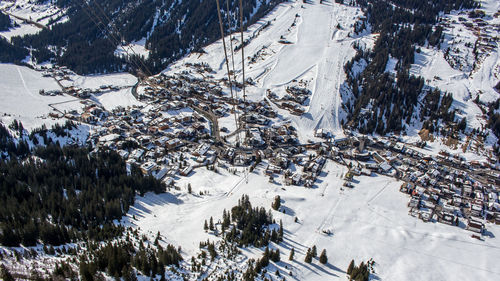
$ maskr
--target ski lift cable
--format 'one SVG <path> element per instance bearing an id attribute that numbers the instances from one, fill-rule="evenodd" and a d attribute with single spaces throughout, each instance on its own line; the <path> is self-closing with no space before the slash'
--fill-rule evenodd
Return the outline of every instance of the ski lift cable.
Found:
<path id="1" fill-rule="evenodd" d="M 234 59 L 233 40 L 233 36 L 231 30 L 231 25 L 230 8 L 229 1 L 231 0 L 226 0 L 227 17 L 228 21 L 228 27 L 230 38 L 231 57 L 233 70 L 233 75 L 235 78 L 235 64 Z"/>
<path id="2" fill-rule="evenodd" d="M 101 31 L 105 36 L 106 34 L 107 33 L 108 33 L 108 40 L 113 44 L 120 45 L 120 40 L 115 37 L 110 31 L 106 32 L 106 26 L 103 20 L 99 17 L 86 0 L 82 1 L 85 2 L 87 8 L 86 8 L 81 4 L 79 3 L 83 10 L 96 25 Z M 140 67 L 137 63 L 136 61 L 131 58 L 131 60 L 130 60 L 132 64 L 139 69 L 140 69 Z M 99 25 L 99 22 L 103 27 L 102 29 Z M 127 54 L 128 55 L 129 55 L 127 51 L 125 50 Z"/>
<path id="3" fill-rule="evenodd" d="M 95 1 L 96 6 L 100 11 L 101 13 L 106 19 L 109 23 L 111 27 L 120 38 L 120 39 L 123 38 L 123 37 L 117 28 L 111 23 L 111 19 L 107 16 L 103 9 L 99 4 L 98 1 Z M 153 74 L 152 73 L 146 65 L 140 58 L 139 60 L 139 55 L 134 51 L 132 47 L 128 46 L 129 50 L 135 55 L 137 59 L 147 72 L 148 76 L 150 76 Z M 124 47 L 126 46 L 121 45 Z M 126 52 L 125 48 L 124 49 Z M 128 52 L 127 53 L 129 56 Z"/>
<path id="4" fill-rule="evenodd" d="M 227 73 L 229 85 L 230 90 L 231 98 L 233 101 L 233 111 L 235 119 L 236 129 L 238 129 L 238 123 L 237 116 L 235 108 L 234 96 L 233 93 L 232 84 L 228 59 L 225 40 L 223 27 L 221 14 L 220 11 L 220 7 L 219 0 L 216 0 L 218 18 L 219 20 L 219 24 L 222 40 L 223 46 L 226 62 Z M 237 135 L 237 139 L 239 142 L 239 135 Z"/>
<path id="5" fill-rule="evenodd" d="M 244 48 L 243 27 L 243 9 L 242 0 L 239 0 L 240 18 L 240 24 L 241 44 L 241 48 L 242 68 L 242 78 L 243 96 L 244 108 L 243 112 L 244 116 L 244 120 L 246 116 L 246 90 L 245 83 L 246 85 L 245 76 L 245 69 Z M 246 127 L 246 123 L 245 122 L 245 127 Z"/>
<path id="6" fill-rule="evenodd" d="M 106 14 L 104 11 L 104 9 L 100 6 L 98 2 L 96 0 L 96 5 L 97 7 L 110 24 L 111 28 L 113 28 L 120 38 L 124 38 L 123 37 L 117 28 L 112 24 L 111 25 L 111 20 Z M 152 73 L 144 62 L 140 59 L 139 60 L 139 56 L 132 47 L 128 46 L 129 50 L 137 57 L 137 59 L 145 69 L 148 73 L 148 77 L 152 75 Z M 121 45 L 124 47 L 126 47 L 122 45 L 124 44 Z"/>

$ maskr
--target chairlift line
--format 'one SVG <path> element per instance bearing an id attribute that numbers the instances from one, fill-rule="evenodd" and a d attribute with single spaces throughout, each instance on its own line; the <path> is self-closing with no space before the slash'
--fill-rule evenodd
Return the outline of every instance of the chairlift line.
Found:
<path id="1" fill-rule="evenodd" d="M 94 23 L 98 29 L 102 32 L 105 37 L 106 33 L 106 29 L 105 31 L 106 26 L 103 21 L 101 17 L 95 12 L 88 2 L 87 0 L 82 1 L 86 4 L 87 8 L 87 10 L 81 3 L 80 5 L 84 11 Z M 112 44 L 121 45 L 121 42 L 110 32 L 108 32 L 108 39 Z M 140 70 L 140 66 L 132 59 L 131 58 L 131 63 Z M 99 25 L 99 22 L 103 27 L 102 29 Z M 126 49 L 126 54 L 130 56 L 127 51 Z M 88 13 L 90 12 L 91 14 Z"/>
<path id="2" fill-rule="evenodd" d="M 123 39 L 123 37 L 120 33 L 118 29 L 112 24 L 111 25 L 111 20 L 106 14 L 103 9 L 99 4 L 97 1 L 95 2 L 97 7 L 101 12 L 110 24 L 111 28 L 114 29 L 114 30 L 120 38 L 121 39 Z M 137 59 L 140 63 L 145 69 L 148 73 L 146 74 L 149 76 L 153 75 L 152 73 L 144 62 L 140 59 L 139 60 L 139 55 L 134 51 L 132 47 L 129 47 L 129 49 L 137 58 Z M 125 51 L 130 58 L 130 54 L 127 52 L 126 48 L 124 48 Z M 126 47 L 122 44 L 121 45 L 123 46 L 121 47 Z M 122 42 L 121 40 L 120 43 Z"/>
<path id="3" fill-rule="evenodd" d="M 244 52 L 244 48 L 243 27 L 243 9 L 242 0 L 239 0 L 240 20 L 240 24 L 241 44 L 241 48 L 242 68 L 242 78 L 243 96 L 244 107 L 243 113 L 244 119 L 243 121 L 245 125 L 245 129 L 247 129 L 246 126 L 246 119 L 245 121 L 246 115 L 246 93 L 245 82 L 246 84 L 245 77 L 245 67 Z"/>
<path id="4" fill-rule="evenodd" d="M 108 40 L 113 44 L 124 47 L 123 49 L 129 58 L 131 64 L 133 64 L 140 72 L 142 68 L 149 73 L 149 76 L 153 74 L 139 57 L 137 53 L 130 47 L 127 48 L 123 45 L 120 32 L 111 24 L 111 20 L 107 16 L 104 11 L 100 6 L 97 1 L 94 1 L 95 5 L 100 9 L 101 13 L 107 20 L 109 24 L 120 38 L 117 38 L 113 33 L 108 31 Z M 84 6 L 80 3 L 79 4 L 85 12 L 94 23 L 101 31 L 106 36 L 106 30 L 107 26 L 104 19 L 97 13 L 95 9 L 93 9 L 88 0 L 83 0 L 87 7 L 88 12 L 86 11 Z M 132 57 L 129 52 L 130 50 L 137 58 Z M 142 67 L 137 63 L 136 58 L 142 65 Z M 102 28 L 99 27 L 99 22 L 104 27 Z"/>
<path id="5" fill-rule="evenodd" d="M 226 0 L 227 17 L 228 21 L 228 27 L 230 38 L 231 57 L 233 70 L 233 76 L 236 77 L 235 75 L 235 71 L 236 71 L 234 59 L 233 40 L 233 36 L 231 30 L 231 23 L 230 10 L 229 1 L 231 0 Z"/>
<path id="6" fill-rule="evenodd" d="M 231 80 L 229 64 L 225 40 L 223 27 L 221 14 L 220 11 L 220 7 L 219 0 L 216 0 L 218 18 L 219 20 L 219 24 L 222 40 L 225 57 L 226 66 L 229 85 L 230 90 L 231 98 L 233 101 L 233 112 L 235 119 L 236 130 L 237 128 L 238 130 L 238 120 L 236 111 L 232 86 L 232 80 Z M 237 142 L 239 142 L 239 136 L 237 133 Z"/>

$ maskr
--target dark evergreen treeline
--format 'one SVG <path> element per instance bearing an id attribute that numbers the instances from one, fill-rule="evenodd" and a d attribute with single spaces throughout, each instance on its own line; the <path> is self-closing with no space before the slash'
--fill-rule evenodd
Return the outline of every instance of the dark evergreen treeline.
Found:
<path id="1" fill-rule="evenodd" d="M 126 0 L 92 1 L 87 2 L 67 0 L 59 0 L 56 4 L 62 7 L 67 7 L 70 20 L 65 23 L 53 25 L 51 29 L 43 30 L 38 34 L 12 38 L 13 44 L 19 47 L 31 47 L 35 49 L 33 56 L 39 61 L 53 60 L 61 65 L 65 65 L 80 74 L 110 72 L 122 70 L 128 70 L 132 72 L 140 70 L 144 73 L 149 74 L 155 73 L 161 70 L 176 59 L 194 50 L 198 50 L 205 45 L 215 41 L 220 38 L 215 0 L 189 1 L 165 0 L 146 0 L 138 1 Z M 252 1 L 243 1 L 244 18 L 245 24 L 250 24 L 255 22 L 282 0 L 274 0 L 268 1 L 254 0 Z M 143 38 L 147 38 L 146 47 L 152 51 L 148 59 L 130 54 L 134 58 L 118 58 L 113 54 L 118 45 Z M 235 29 L 238 10 L 238 0 L 232 0 L 230 4 L 232 15 L 232 27 Z M 257 2 L 261 2 L 260 8 L 253 14 Z M 221 4 L 225 11 L 225 2 L 221 1 Z"/>
<path id="2" fill-rule="evenodd" d="M 248 195 L 243 195 L 241 199 L 238 200 L 238 205 L 233 207 L 230 214 L 224 211 L 223 215 L 222 228 L 224 232 L 229 228 L 229 231 L 225 234 L 225 239 L 230 242 L 234 242 L 243 247 L 250 245 L 257 247 L 263 247 L 268 245 L 270 241 L 277 243 L 283 240 L 283 228 L 281 223 L 278 231 L 269 228 L 274 223 L 271 212 L 266 212 L 265 208 L 262 207 L 258 208 L 257 207 L 253 208 L 249 200 Z"/>
<path id="3" fill-rule="evenodd" d="M 7 158 L 12 157 L 24 157 L 28 155 L 30 151 L 30 148 L 27 142 L 23 140 L 18 140 L 16 144 L 13 137 L 7 128 L 0 122 L 0 161 Z M 24 131 L 22 124 L 15 119 L 9 126 L 10 129 L 15 131 L 20 135 L 22 135 Z"/>
<path id="4" fill-rule="evenodd" d="M 18 63 L 18 64 L 29 54 L 27 49 L 21 47 L 15 46 L 10 43 L 4 38 L 0 36 L 0 63 L 6 63 L 10 62 L 14 63 Z"/>
<path id="5" fill-rule="evenodd" d="M 0 31 L 5 31 L 12 27 L 12 22 L 9 16 L 0 11 Z"/>
<path id="6" fill-rule="evenodd" d="M 496 155 L 500 155 L 500 113 L 498 113 L 500 108 L 500 98 L 494 102 L 489 104 L 488 111 L 488 125 L 490 128 L 495 134 L 499 139 L 495 148 Z"/>
<path id="7" fill-rule="evenodd" d="M 103 246 L 93 245 L 89 251 L 89 255 L 82 255 L 80 260 L 79 269 L 81 280 L 89 281 L 96 280 L 99 272 L 104 272 L 117 279 L 122 278 L 125 280 L 137 280 L 134 268 L 141 272 L 143 275 L 153 277 L 159 274 L 165 277 L 165 266 L 173 265 L 178 266 L 181 260 L 182 262 L 182 257 L 174 246 L 168 245 L 165 249 L 157 243 L 154 248 L 150 247 L 146 248 L 141 240 L 138 250 L 136 249 L 131 241 L 127 237 L 127 241 L 117 242 L 108 242 Z"/>
<path id="8" fill-rule="evenodd" d="M 133 203 L 136 191 L 142 194 L 148 191 L 161 192 L 165 190 L 164 184 L 151 177 L 144 177 L 138 168 L 133 168 L 130 175 L 127 174 L 125 163 L 117 153 L 110 151 L 100 151 L 92 154 L 87 148 L 69 147 L 61 147 L 52 143 L 44 147 L 38 147 L 26 157 L 0 161 L 0 225 L 1 229 L 0 244 L 7 246 L 32 246 L 40 242 L 46 244 L 57 245 L 83 239 L 88 239 L 100 241 L 121 235 L 123 228 L 114 225 L 111 221 L 121 218 Z M 0 140 L 4 140 L 5 130 L 0 128 Z"/>
<path id="9" fill-rule="evenodd" d="M 350 280 L 355 281 L 366 281 L 370 280 L 370 275 L 372 271 L 373 273 L 373 267 L 375 263 L 371 258 L 368 262 L 361 262 L 357 267 L 355 264 L 354 260 L 351 261 L 349 265 L 346 273 L 348 274 Z"/>
<path id="10" fill-rule="evenodd" d="M 423 79 L 410 75 L 409 70 L 414 61 L 414 54 L 419 51 L 418 47 L 428 43 L 433 46 L 439 46 L 442 35 L 442 27 L 433 27 L 437 23 L 439 13 L 457 9 L 477 7 L 478 3 L 472 0 L 434 1 L 396 0 L 392 1 L 376 0 L 359 0 L 355 2 L 361 6 L 368 16 L 366 20 L 372 27 L 372 31 L 380 34 L 372 51 L 366 51 L 357 46 L 357 55 L 345 65 L 347 76 L 347 82 L 353 92 L 355 99 L 354 104 L 348 105 L 350 113 L 349 118 L 351 126 L 357 128 L 364 133 L 378 133 L 399 132 L 405 129 L 405 124 L 409 123 L 413 117 L 419 117 L 421 121 L 430 120 L 435 123 L 439 118 L 453 121 L 454 113 L 448 112 L 451 95 L 442 94 L 438 91 L 432 91 L 431 107 L 436 110 L 425 109 L 426 104 L 421 104 L 425 110 L 423 114 L 414 111 L 419 106 L 418 97 L 422 92 L 424 84 Z M 398 60 L 395 70 L 396 75 L 391 75 L 384 70 L 390 57 Z M 354 74 L 353 65 L 363 59 L 369 63 L 362 73 Z M 367 111 L 369 104 L 372 109 Z"/>

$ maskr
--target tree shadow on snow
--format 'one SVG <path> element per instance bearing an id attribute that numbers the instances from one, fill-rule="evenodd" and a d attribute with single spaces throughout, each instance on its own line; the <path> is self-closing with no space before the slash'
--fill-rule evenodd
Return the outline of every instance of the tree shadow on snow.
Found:
<path id="1" fill-rule="evenodd" d="M 296 214 L 294 210 L 286 206 L 281 206 L 280 209 L 281 212 L 285 211 L 284 214 L 292 216 L 296 216 L 294 215 Z"/>
<path id="2" fill-rule="evenodd" d="M 293 240 L 289 238 L 287 238 L 287 235 L 284 235 L 283 241 L 279 244 L 282 246 L 287 249 L 295 248 L 295 251 L 298 252 L 304 252 L 305 254 L 305 250 L 300 250 L 302 249 L 306 249 L 308 248 L 304 245 Z M 284 228 L 284 233 L 287 234 L 291 233 L 285 229 Z"/>
<path id="3" fill-rule="evenodd" d="M 484 231 L 483 235 L 490 238 L 495 238 L 495 235 L 491 232 L 487 230 L 484 230 Z"/>
<path id="4" fill-rule="evenodd" d="M 322 273 L 326 275 L 337 277 L 339 277 L 339 275 L 338 275 L 333 272 L 326 270 L 325 267 L 330 268 L 328 265 L 329 264 L 323 265 L 314 263 L 310 263 L 310 264 L 297 260 L 295 260 L 296 263 L 302 266 L 307 269 L 313 273 L 317 275 L 321 275 L 319 274 Z"/>

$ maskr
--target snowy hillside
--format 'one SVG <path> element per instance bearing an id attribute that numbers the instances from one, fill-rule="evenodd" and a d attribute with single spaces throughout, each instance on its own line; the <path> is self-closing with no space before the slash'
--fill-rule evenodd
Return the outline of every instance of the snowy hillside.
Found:
<path id="1" fill-rule="evenodd" d="M 448 92 L 452 93 L 455 100 L 454 107 L 459 108 L 460 116 L 468 118 L 471 128 L 480 128 L 485 125 L 481 110 L 474 102 L 476 98 L 485 103 L 495 102 L 500 96 L 494 87 L 500 80 L 500 46 L 495 38 L 499 37 L 500 18 L 497 13 L 500 8 L 500 4 L 496 1 L 483 1 L 483 6 L 486 13 L 484 20 L 486 25 L 478 24 L 477 19 L 469 18 L 468 12 L 456 12 L 443 16 L 445 28 L 444 42 L 439 50 L 426 48 L 421 48 L 421 53 L 416 53 L 416 62 L 411 71 L 414 75 L 422 76 L 432 86 Z"/>
<path id="2" fill-rule="evenodd" d="M 246 181 L 243 172 L 233 175 L 222 169 L 217 173 L 200 169 L 188 178 L 182 178 L 179 184 L 183 191 L 162 195 L 147 194 L 143 199 L 139 197 L 127 220 L 152 238 L 159 231 L 166 235 L 166 242 L 181 246 L 187 257 L 197 254 L 199 241 L 218 240 L 213 234 L 207 234 L 203 229 L 203 221 L 213 216 L 216 222 L 225 208 L 229 210 L 243 194 L 248 194 L 254 204 L 268 208 L 277 194 L 281 196 L 283 213 L 274 211 L 273 215 L 277 220 L 282 219 L 286 232 L 284 242 L 276 246 L 282 254 L 282 261 L 276 264 L 280 271 L 292 273 L 294 280 L 345 280 L 347 266 L 352 258 L 359 262 L 373 258 L 376 262 L 376 276 L 382 280 L 453 280 L 461 278 L 468 280 L 496 280 L 500 273 L 495 268 L 495 260 L 500 259 L 498 235 L 500 231 L 499 227 L 492 227 L 488 238 L 484 241 L 472 240 L 468 231 L 439 224 L 423 222 L 407 214 L 407 197 L 398 191 L 401 183 L 385 176 L 359 177 L 354 189 L 341 190 L 342 178 L 348 170 L 343 166 L 332 163 L 327 165 L 320 184 L 314 189 L 268 183 L 261 168 L 250 174 Z M 313 245 L 328 252 L 329 265 L 303 263 L 306 250 Z M 255 257 L 261 256 L 261 251 L 253 248 L 243 250 L 244 256 Z M 295 248 L 295 261 L 286 260 L 292 247 Z M 193 195 L 184 193 L 189 182 L 193 187 Z M 208 191 L 207 195 L 196 195 L 201 191 Z M 330 231 L 330 236 L 322 231 Z M 296 216 L 299 222 L 293 221 Z"/>
<path id="3" fill-rule="evenodd" d="M 279 110 L 283 121 L 291 120 L 298 129 L 300 140 L 304 142 L 313 136 L 316 129 L 324 129 L 338 135 L 344 135 L 339 122 L 346 116 L 341 107 L 342 101 L 339 91 L 345 77 L 343 66 L 355 53 L 351 45 L 355 42 L 373 42 L 373 38 L 370 34 L 356 38 L 350 37 L 354 23 L 363 15 L 359 8 L 329 3 L 304 5 L 298 1 L 281 5 L 252 27 L 245 33 L 245 40 L 249 39 L 249 44 L 245 47 L 246 77 L 256 84 L 247 88 L 248 98 L 255 101 L 265 99 L 269 90 L 280 97 L 285 96 L 287 87 L 302 84 L 313 93 L 304 103 L 306 113 L 299 117 L 292 115 L 286 111 Z M 168 68 L 166 74 L 183 71 L 185 63 L 207 63 L 216 71 L 215 78 L 223 78 L 226 74 L 225 61 L 221 40 L 203 49 L 207 54 L 193 54 L 177 62 Z M 242 79 L 241 51 L 235 51 L 234 58 L 236 80 L 241 83 Z M 233 34 L 232 39 L 234 47 L 240 45 L 239 34 Z M 237 97 L 242 98 L 242 91 L 238 90 Z M 225 39 L 229 46 L 230 37 Z"/>
<path id="4" fill-rule="evenodd" d="M 0 32 L 0 35 L 9 40 L 14 36 L 22 36 L 28 34 L 35 34 L 44 28 L 48 28 L 53 25 L 59 23 L 63 23 L 69 19 L 66 15 L 66 10 L 58 8 L 58 7 L 49 1 L 38 1 L 19 0 L 15 1 L 0 1 L 0 10 L 10 15 L 12 20 L 16 23 L 16 26 L 7 31 Z"/>

